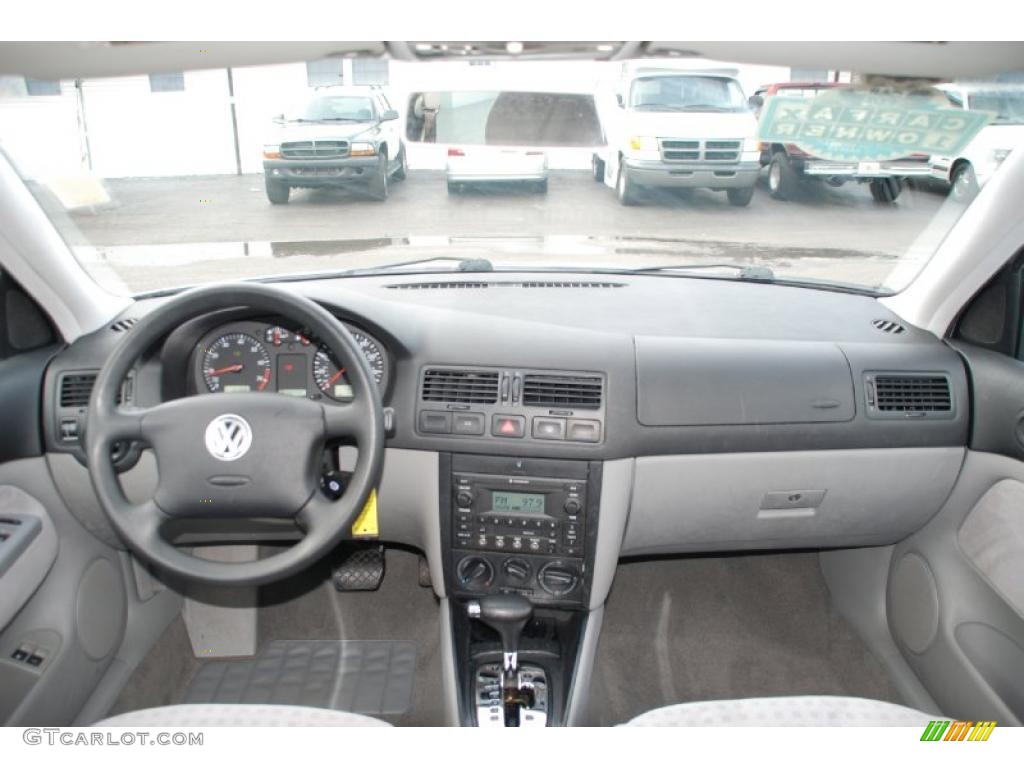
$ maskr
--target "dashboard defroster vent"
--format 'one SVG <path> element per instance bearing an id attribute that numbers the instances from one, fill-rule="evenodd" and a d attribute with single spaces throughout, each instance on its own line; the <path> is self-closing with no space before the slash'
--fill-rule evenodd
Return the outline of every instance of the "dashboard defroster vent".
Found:
<path id="1" fill-rule="evenodd" d="M 119 332 L 123 332 L 128 330 L 138 321 L 137 318 L 129 317 L 114 322 L 109 326 L 112 331 Z"/>
<path id="2" fill-rule="evenodd" d="M 943 375 L 909 374 L 876 374 L 868 379 L 868 387 L 869 405 L 880 414 L 902 415 L 911 414 L 946 414 L 952 411 L 952 395 L 949 379 Z"/>
<path id="3" fill-rule="evenodd" d="M 602 398 L 602 379 L 596 376 L 574 376 L 526 374 L 523 383 L 523 402 L 524 406 L 587 409 L 600 409 Z"/>
<path id="4" fill-rule="evenodd" d="M 872 321 L 872 325 L 876 328 L 886 333 L 897 334 L 901 334 L 905 332 L 905 327 L 899 323 L 895 321 L 883 319 L 876 319 Z"/>
<path id="5" fill-rule="evenodd" d="M 499 376 L 497 371 L 481 371 L 454 369 L 431 368 L 426 370 L 423 378 L 422 400 L 430 402 L 479 404 L 492 404 L 498 401 Z"/>
<path id="6" fill-rule="evenodd" d="M 622 288 L 626 284 L 601 281 L 492 281 L 443 281 L 389 284 L 386 288 L 396 290 L 442 290 L 465 289 L 491 289 L 512 288 L 535 289 L 603 289 Z"/>

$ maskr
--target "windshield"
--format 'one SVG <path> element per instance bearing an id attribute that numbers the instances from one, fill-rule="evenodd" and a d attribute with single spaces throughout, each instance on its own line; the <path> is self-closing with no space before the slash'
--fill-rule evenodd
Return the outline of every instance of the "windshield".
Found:
<path id="1" fill-rule="evenodd" d="M 0 150 L 9 159 L 88 273 L 110 291 L 131 295 L 226 280 L 334 275 L 353 270 L 416 272 L 558 270 L 581 274 L 638 271 L 668 279 L 754 280 L 882 295 L 900 291 L 914 278 L 973 200 L 997 175 L 1022 136 L 1012 131 L 982 131 L 990 122 L 1022 122 L 1020 87 L 1003 75 L 961 85 L 953 77 L 933 82 L 972 94 L 967 110 L 956 106 L 928 83 L 880 81 L 858 71 L 695 59 L 587 60 L 410 60 L 343 56 L 278 64 L 46 81 L 19 74 L 0 75 Z M 917 130 L 920 121 L 950 130 Z M 747 102 L 755 92 L 773 95 Z"/>
<path id="2" fill-rule="evenodd" d="M 633 84 L 629 103 L 634 109 L 653 111 L 686 110 L 700 110 L 705 109 L 731 111 L 738 111 L 746 108 L 741 88 L 735 80 L 718 77 L 696 76 L 659 76 L 639 77 Z"/>
<path id="3" fill-rule="evenodd" d="M 980 90 L 972 92 L 969 99 L 971 109 L 995 113 L 992 122 L 996 124 L 1007 124 L 1020 125 L 1024 124 L 1024 83 L 1015 88 L 1007 86 L 998 89 Z"/>
<path id="4" fill-rule="evenodd" d="M 373 118 L 373 105 L 371 99 L 365 96 L 350 96 L 335 95 L 331 96 L 319 96 L 312 99 L 299 111 L 298 115 L 285 115 L 286 119 L 298 121 L 327 121 L 334 120 L 367 122 Z"/>

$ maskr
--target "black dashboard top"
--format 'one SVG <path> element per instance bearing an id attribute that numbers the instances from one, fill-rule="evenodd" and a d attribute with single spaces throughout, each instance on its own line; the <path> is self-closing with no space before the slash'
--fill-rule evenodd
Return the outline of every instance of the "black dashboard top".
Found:
<path id="1" fill-rule="evenodd" d="M 466 453 L 596 459 L 661 454 L 965 445 L 969 415 L 966 373 L 958 354 L 932 335 L 907 325 L 872 297 L 807 288 L 661 275 L 582 275 L 566 273 L 430 274 L 317 279 L 280 285 L 316 301 L 379 345 L 386 362 L 385 404 L 395 409 L 397 430 L 389 446 Z M 142 403 L 186 395 L 202 382 L 194 351 L 231 323 L 270 322 L 239 309 L 227 308 L 179 329 L 138 368 L 132 395 Z M 47 446 L 52 450 L 75 450 L 61 435 L 62 374 L 97 370 L 122 333 L 104 327 L 67 348 L 50 366 L 45 397 Z M 118 319 L 142 316 L 165 299 L 151 297 L 137 302 Z M 938 392 L 939 402 L 920 401 L 921 389 Z"/>

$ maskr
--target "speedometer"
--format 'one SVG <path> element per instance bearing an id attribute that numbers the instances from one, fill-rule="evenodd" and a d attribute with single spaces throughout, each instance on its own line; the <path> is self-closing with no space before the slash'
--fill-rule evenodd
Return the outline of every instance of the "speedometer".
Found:
<path id="1" fill-rule="evenodd" d="M 313 374 L 316 385 L 323 393 L 336 400 L 348 401 L 353 399 L 354 393 L 345 368 L 339 365 L 334 355 L 326 347 L 321 346 L 314 357 Z M 385 373 L 385 357 L 377 343 L 361 332 L 351 329 L 350 331 L 368 363 L 378 387 L 382 387 Z"/>
<path id="2" fill-rule="evenodd" d="M 203 350 L 202 365 L 202 375 L 209 392 L 220 393 L 259 391 L 266 391 L 271 379 L 271 368 L 269 355 L 263 344 L 253 336 L 245 333 L 230 333 L 217 338 Z"/>

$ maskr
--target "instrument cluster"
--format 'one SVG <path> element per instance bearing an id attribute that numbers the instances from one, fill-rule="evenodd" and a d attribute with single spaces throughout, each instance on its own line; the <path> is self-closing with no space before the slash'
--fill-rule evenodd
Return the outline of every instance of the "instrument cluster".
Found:
<path id="1" fill-rule="evenodd" d="M 350 363 L 299 330 L 266 322 L 252 321 L 238 321 L 221 326 L 205 335 L 195 350 L 193 367 L 197 392 L 217 393 L 248 392 L 270 392 L 313 399 L 327 398 L 341 402 L 350 402 L 356 395 L 347 372 Z M 389 364 L 385 347 L 368 333 L 346 323 L 347 328 L 359 346 L 382 394 L 386 391 Z"/>

